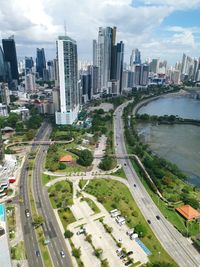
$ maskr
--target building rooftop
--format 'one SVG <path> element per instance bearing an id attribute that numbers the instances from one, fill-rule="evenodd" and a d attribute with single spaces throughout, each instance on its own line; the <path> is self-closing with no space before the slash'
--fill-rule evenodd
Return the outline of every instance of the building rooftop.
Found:
<path id="1" fill-rule="evenodd" d="M 70 155 L 64 155 L 66 156 L 61 156 L 59 161 L 62 162 L 72 162 L 73 160 L 72 156 Z"/>
<path id="2" fill-rule="evenodd" d="M 182 216 L 188 220 L 196 219 L 200 218 L 200 212 L 196 210 L 189 205 L 184 205 L 182 206 L 181 206 L 175 209 L 182 215 Z"/>

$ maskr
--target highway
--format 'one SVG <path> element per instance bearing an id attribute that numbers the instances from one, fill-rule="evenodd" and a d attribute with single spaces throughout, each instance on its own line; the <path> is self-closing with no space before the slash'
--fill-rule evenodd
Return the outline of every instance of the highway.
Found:
<path id="1" fill-rule="evenodd" d="M 186 238 L 181 235 L 168 221 L 162 214 L 153 201 L 149 195 L 141 182 L 132 165 L 130 159 L 124 158 L 118 158 L 118 163 L 122 165 L 126 175 L 129 183 L 131 187 L 131 192 L 137 204 L 145 218 L 151 221 L 150 226 L 160 242 L 172 258 L 176 261 L 179 266 L 184 267 L 200 267 L 200 255 L 189 242 Z M 124 128 L 122 116 L 124 107 L 129 103 L 126 102 L 117 108 L 114 114 L 114 136 L 115 150 L 116 156 L 121 154 L 127 155 L 124 138 Z M 158 215 L 161 217 L 159 221 L 156 217 Z M 161 260 L 165 261 L 164 260 L 161 254 Z"/>
<path id="2" fill-rule="evenodd" d="M 40 146 L 36 156 L 35 163 L 33 170 L 33 176 L 32 183 L 33 193 L 37 208 L 38 211 L 44 218 L 43 228 L 45 236 L 45 239 L 50 241 L 48 247 L 53 264 L 53 266 L 58 267 L 66 266 L 68 267 L 72 267 L 72 265 L 69 253 L 67 250 L 63 234 L 61 232 L 59 227 L 48 197 L 48 192 L 42 187 L 41 180 L 42 169 L 45 156 L 48 146 L 44 145 Z M 42 261 L 42 257 L 35 255 L 36 250 L 40 250 L 38 246 L 36 237 L 35 232 L 33 228 L 31 218 L 26 218 L 25 213 L 25 209 L 29 209 L 31 212 L 30 204 L 28 196 L 28 187 L 27 182 L 28 172 L 27 168 L 28 164 L 28 159 L 26 158 L 22 168 L 21 174 L 20 187 L 20 194 L 23 199 L 23 203 L 20 210 L 21 213 L 22 227 L 24 234 L 25 246 L 29 267 L 41 267 L 45 265 Z M 51 131 L 51 127 L 45 122 L 41 127 L 35 139 L 36 140 L 48 140 Z M 65 254 L 65 258 L 61 258 L 60 251 L 63 250 Z M 33 146 L 32 151 L 35 150 Z"/>
<path id="3" fill-rule="evenodd" d="M 42 267 L 43 263 L 41 257 L 37 257 L 36 255 L 36 251 L 39 251 L 39 247 L 37 241 L 35 232 L 33 228 L 32 223 L 31 217 L 27 218 L 25 215 L 25 209 L 29 209 L 29 210 L 31 214 L 31 209 L 30 205 L 28 187 L 28 156 L 26 156 L 24 163 L 22 167 L 20 178 L 20 197 L 22 198 L 22 202 L 20 206 L 20 214 L 23 233 L 24 237 L 25 247 L 26 254 L 29 265 L 29 267 Z M 39 140 L 43 137 L 43 132 L 46 126 L 44 123 L 39 130 L 37 135 L 34 139 Z M 31 151 L 35 150 L 34 146 L 32 146 Z"/>

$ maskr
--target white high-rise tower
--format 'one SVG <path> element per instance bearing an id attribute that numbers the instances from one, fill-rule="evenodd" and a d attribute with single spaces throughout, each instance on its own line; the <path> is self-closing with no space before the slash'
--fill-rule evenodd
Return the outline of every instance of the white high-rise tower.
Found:
<path id="1" fill-rule="evenodd" d="M 77 118 L 79 110 L 79 93 L 78 89 L 77 58 L 77 46 L 76 41 L 67 36 L 59 36 L 57 42 L 56 41 L 57 46 L 57 50 L 58 68 L 59 76 L 60 98 L 60 110 L 56 112 L 56 124 L 61 124 L 63 125 L 72 124 Z"/>

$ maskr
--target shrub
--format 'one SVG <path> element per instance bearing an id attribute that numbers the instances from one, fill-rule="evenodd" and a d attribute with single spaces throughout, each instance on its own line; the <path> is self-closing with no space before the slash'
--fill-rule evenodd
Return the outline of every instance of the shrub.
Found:
<path id="1" fill-rule="evenodd" d="M 70 238 L 74 235 L 73 234 L 71 231 L 67 230 L 66 230 L 64 234 L 65 238 Z"/>
<path id="2" fill-rule="evenodd" d="M 80 248 L 76 249 L 78 248 L 74 248 L 72 251 L 72 255 L 76 258 L 80 258 L 81 254 Z"/>

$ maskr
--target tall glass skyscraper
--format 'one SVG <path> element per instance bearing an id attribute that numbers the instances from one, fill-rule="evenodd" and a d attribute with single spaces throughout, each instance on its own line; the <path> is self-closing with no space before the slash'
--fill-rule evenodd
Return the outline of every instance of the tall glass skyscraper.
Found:
<path id="1" fill-rule="evenodd" d="M 38 72 L 39 76 L 39 77 L 43 79 L 44 78 L 44 74 L 46 69 L 46 65 L 45 54 L 44 48 L 39 49 L 38 47 L 36 53 L 37 53 L 36 62 L 36 71 Z"/>
<path id="2" fill-rule="evenodd" d="M 12 35 L 10 38 L 6 39 L 2 39 L 3 48 L 5 61 L 10 65 L 11 76 L 12 80 L 17 80 L 19 79 L 18 68 L 17 59 L 15 43 L 14 38 Z"/>
<path id="3" fill-rule="evenodd" d="M 0 82 L 5 82 L 6 80 L 6 67 L 5 63 L 4 54 L 2 49 L 0 45 Z"/>
<path id="4" fill-rule="evenodd" d="M 79 97 L 78 84 L 77 51 L 77 46 L 76 41 L 67 36 L 59 36 L 57 42 L 57 50 L 58 66 L 59 76 L 60 98 L 60 111 L 56 113 L 56 124 L 63 124 L 61 125 L 73 124 L 77 118 L 79 110 Z"/>

